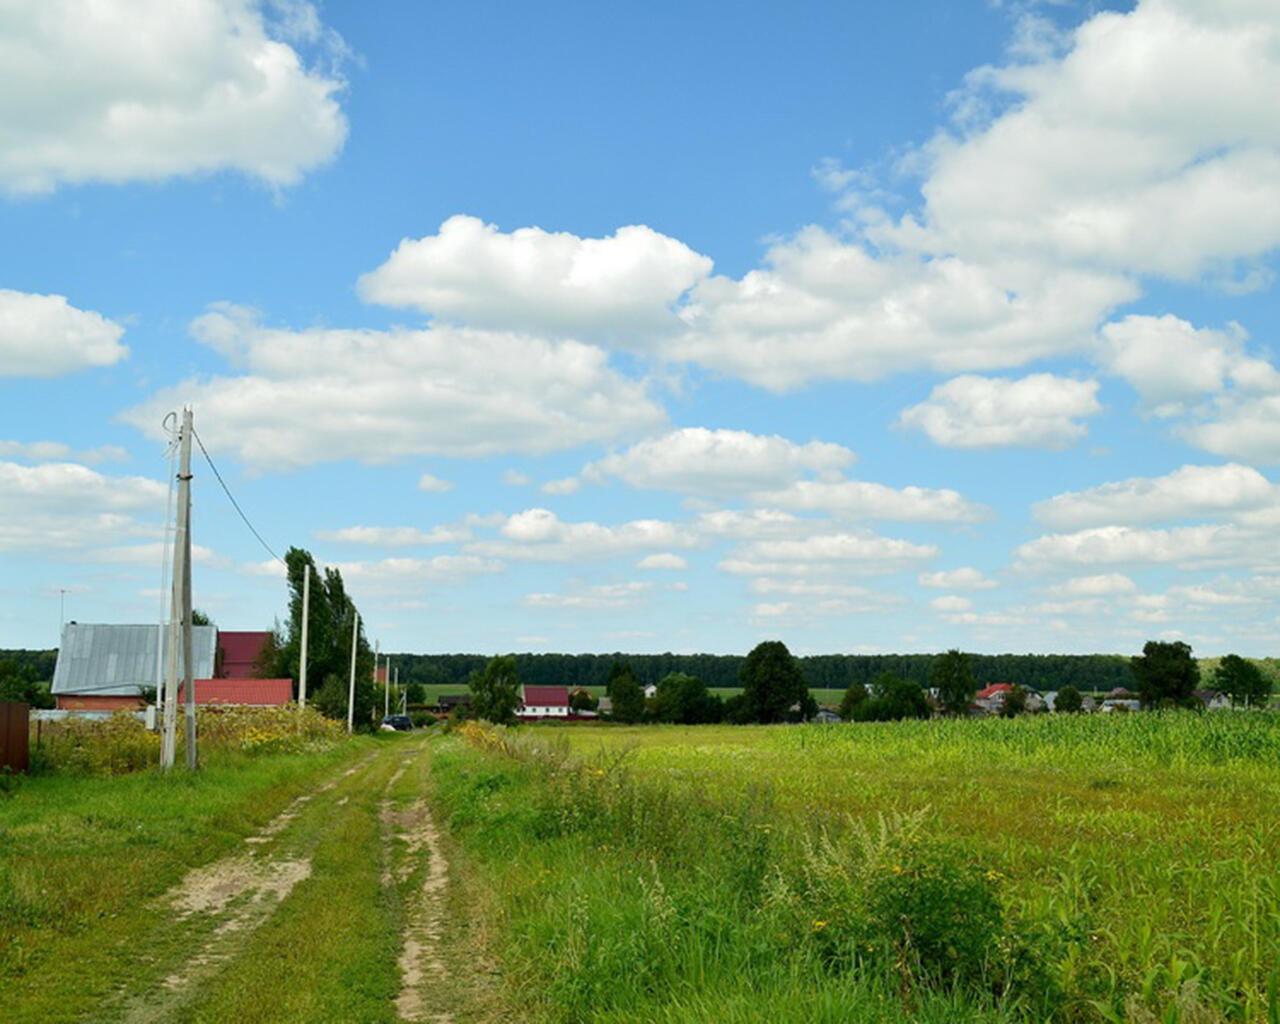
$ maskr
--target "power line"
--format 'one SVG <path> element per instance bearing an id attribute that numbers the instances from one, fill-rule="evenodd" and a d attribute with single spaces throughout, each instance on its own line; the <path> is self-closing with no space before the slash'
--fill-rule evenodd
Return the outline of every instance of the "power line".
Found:
<path id="1" fill-rule="evenodd" d="M 192 434 L 218 482 L 229 500 L 245 524 L 266 551 L 275 559 L 287 567 L 287 563 L 269 546 L 249 520 L 230 491 L 193 426 Z"/>

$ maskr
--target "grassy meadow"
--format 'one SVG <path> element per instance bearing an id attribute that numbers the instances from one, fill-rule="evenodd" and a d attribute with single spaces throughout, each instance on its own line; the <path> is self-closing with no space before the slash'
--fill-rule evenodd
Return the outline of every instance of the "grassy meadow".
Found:
<path id="1" fill-rule="evenodd" d="M 463 848 L 476 882 L 492 892 L 493 936 L 505 976 L 531 1020 L 592 1021 L 1228 1021 L 1280 1022 L 1280 815 L 1280 714 L 1177 713 L 781 727 L 525 727 L 506 731 L 473 724 L 442 742 L 432 757 L 437 804 Z"/>

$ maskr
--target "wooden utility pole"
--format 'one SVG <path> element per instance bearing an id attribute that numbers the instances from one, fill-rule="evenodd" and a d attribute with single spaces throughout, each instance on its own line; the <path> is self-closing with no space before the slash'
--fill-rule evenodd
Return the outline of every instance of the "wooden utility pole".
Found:
<path id="1" fill-rule="evenodd" d="M 299 708 L 303 709 L 306 705 L 307 687 L 308 622 L 309 618 L 309 605 L 311 566 L 309 561 L 304 566 L 304 580 L 302 604 L 299 681 Z"/>
<path id="2" fill-rule="evenodd" d="M 390 659 L 388 655 L 384 667 L 385 676 L 384 681 L 384 718 L 390 714 L 389 696 L 391 681 Z"/>
<path id="3" fill-rule="evenodd" d="M 358 642 L 359 614 L 353 610 L 354 614 L 351 653 L 349 691 L 347 726 L 349 734 L 353 732 L 356 659 Z"/>
<path id="4" fill-rule="evenodd" d="M 194 699 L 191 644 L 190 503 L 192 410 L 185 407 L 180 435 L 177 518 L 175 537 L 167 677 L 165 683 L 164 722 L 161 750 L 161 767 L 167 771 L 173 767 L 176 754 L 176 726 L 179 684 L 178 663 L 179 646 L 182 648 L 182 674 L 187 706 L 186 737 L 188 752 L 188 766 L 194 768 L 196 764 Z"/>

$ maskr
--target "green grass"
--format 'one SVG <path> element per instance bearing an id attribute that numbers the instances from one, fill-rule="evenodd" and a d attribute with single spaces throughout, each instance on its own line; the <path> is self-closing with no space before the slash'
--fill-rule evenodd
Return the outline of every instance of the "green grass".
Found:
<path id="1" fill-rule="evenodd" d="M 179 1018 L 218 1020 L 332 1020 L 321 1008 L 286 1006 L 287 1012 L 254 1011 L 242 1000 L 248 992 L 262 1009 L 295 991 L 282 972 L 279 958 L 294 959 L 321 977 L 298 971 L 303 993 L 342 1007 L 347 1020 L 390 1020 L 386 993 L 397 985 L 391 939 L 398 925 L 381 910 L 376 867 L 367 867 L 371 793 L 379 778 L 340 776 L 342 766 L 389 745 L 384 739 L 367 737 L 308 754 L 271 754 L 213 766 L 195 775 L 149 772 L 111 777 L 34 777 L 23 781 L 10 798 L 0 798 L 0 977 L 5 1021 L 119 1020 L 131 1003 L 161 989 L 160 983 L 210 934 L 215 923 L 193 920 L 180 927 L 158 899 L 192 868 L 245 849 L 244 840 L 320 779 L 337 776 L 343 780 L 325 799 L 311 803 L 279 842 L 314 847 L 313 877 L 299 884 L 274 918 L 251 939 L 258 951 L 199 1010 L 177 1007 Z"/>
<path id="2" fill-rule="evenodd" d="M 1267 1002 L 1280 956 L 1280 715 L 1258 714 L 1061 717 L 820 727 L 648 727 L 581 730 L 536 727 L 489 734 L 485 750 L 453 744 L 435 757 L 440 802 L 484 883 L 496 893 L 506 975 L 532 979 L 522 994 L 533 1019 L 564 1020 L 1094 1020 L 1275 1021 L 1280 1008 Z M 962 948 L 981 914 L 952 912 L 986 893 L 997 898 L 1001 915 L 989 962 L 930 985 L 917 962 L 927 927 Z M 916 935 L 907 939 L 873 925 L 882 907 L 904 907 Z M 876 853 L 882 816 L 890 855 Z"/>

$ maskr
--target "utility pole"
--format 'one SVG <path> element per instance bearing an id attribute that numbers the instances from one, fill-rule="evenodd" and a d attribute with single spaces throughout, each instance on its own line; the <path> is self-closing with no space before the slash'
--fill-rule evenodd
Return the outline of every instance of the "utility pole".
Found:
<path id="1" fill-rule="evenodd" d="M 190 464 L 192 425 L 192 413 L 189 407 L 184 409 L 180 440 L 179 488 L 175 537 L 167 677 L 165 683 L 164 721 L 161 750 L 161 765 L 165 772 L 173 768 L 176 752 L 176 726 L 179 684 L 178 673 L 178 648 L 183 647 L 183 678 L 188 711 L 186 726 L 189 768 L 195 765 L 195 725 L 191 649 L 190 509 Z"/>
<path id="2" fill-rule="evenodd" d="M 388 656 L 385 662 L 384 670 L 385 674 L 384 681 L 384 718 L 390 714 L 389 707 L 389 696 L 391 681 L 390 657 Z"/>
<path id="3" fill-rule="evenodd" d="M 302 606 L 299 682 L 299 710 L 304 709 L 306 705 L 307 687 L 308 622 L 309 618 L 309 605 L 311 566 L 309 560 L 304 566 L 304 580 Z"/>
<path id="4" fill-rule="evenodd" d="M 359 614 L 353 609 L 354 614 L 351 653 L 347 728 L 349 734 L 353 732 L 354 714 L 355 679 L 356 661 L 359 621 Z"/>

